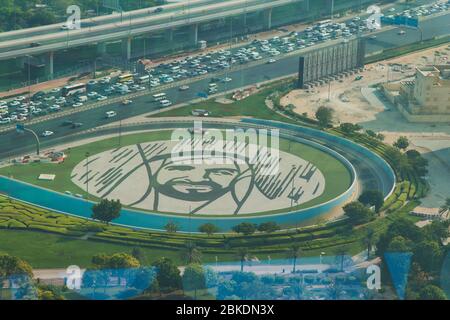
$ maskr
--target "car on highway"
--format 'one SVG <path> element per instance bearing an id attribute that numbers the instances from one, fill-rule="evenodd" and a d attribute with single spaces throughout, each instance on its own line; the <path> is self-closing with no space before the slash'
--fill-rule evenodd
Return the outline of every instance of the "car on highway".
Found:
<path id="1" fill-rule="evenodd" d="M 122 101 L 122 105 L 128 105 L 132 103 L 134 101 L 127 99 Z"/>
<path id="2" fill-rule="evenodd" d="M 406 31 L 402 30 L 400 30 L 400 32 L 399 30 L 397 34 L 400 35 L 405 35 L 406 33 Z"/>
<path id="3" fill-rule="evenodd" d="M 202 109 L 195 109 L 191 111 L 191 115 L 196 116 L 203 116 L 205 117 L 210 115 L 210 112 L 206 110 Z"/>
<path id="4" fill-rule="evenodd" d="M 79 102 L 77 102 L 72 105 L 73 108 L 77 108 L 83 106 L 83 103 Z"/>
<path id="5" fill-rule="evenodd" d="M 97 101 L 102 101 L 107 100 L 107 97 L 102 95 L 99 95 L 97 99 Z"/>
<path id="6" fill-rule="evenodd" d="M 72 129 L 75 129 L 80 127 L 83 126 L 83 123 L 78 122 L 74 122 L 71 126 Z"/>
<path id="7" fill-rule="evenodd" d="M 117 116 L 117 113 L 114 111 L 108 111 L 105 113 L 105 117 L 107 118 L 111 118 Z"/>
<path id="8" fill-rule="evenodd" d="M 166 100 L 162 100 L 161 99 L 160 104 L 162 107 L 167 107 L 172 105 L 172 102 L 170 100 L 164 99 Z"/>
<path id="9" fill-rule="evenodd" d="M 47 130 L 41 133 L 42 138 L 43 137 L 48 137 L 53 135 L 55 133 L 52 131 Z"/>
<path id="10" fill-rule="evenodd" d="M 70 120 L 66 120 L 64 121 L 63 121 L 61 125 L 64 126 L 71 126 L 74 122 Z"/>
<path id="11" fill-rule="evenodd" d="M 53 105 L 48 109 L 52 112 L 55 112 L 61 110 L 61 107 L 58 105 Z"/>
<path id="12" fill-rule="evenodd" d="M 232 78 L 228 77 L 226 77 L 222 79 L 222 82 L 226 82 L 225 83 L 233 81 L 232 80 Z"/>
<path id="13" fill-rule="evenodd" d="M 189 89 L 190 87 L 187 85 L 183 85 L 179 87 L 179 91 L 185 91 Z"/>

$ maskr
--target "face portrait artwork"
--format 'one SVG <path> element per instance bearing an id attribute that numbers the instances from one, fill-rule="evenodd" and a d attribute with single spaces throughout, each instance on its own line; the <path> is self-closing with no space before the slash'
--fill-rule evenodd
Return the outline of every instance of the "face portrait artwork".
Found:
<path id="1" fill-rule="evenodd" d="M 231 154 L 226 152 L 197 155 L 191 158 L 174 158 L 171 152 L 176 145 L 175 141 L 158 141 L 127 146 L 99 153 L 79 163 L 72 172 L 72 181 L 85 190 L 88 184 L 89 193 L 99 198 L 119 199 L 126 206 L 153 211 L 168 213 L 212 215 L 238 215 L 283 209 L 306 202 L 321 195 L 325 187 L 325 179 L 322 173 L 311 163 L 297 156 L 281 151 L 276 159 L 264 148 L 258 148 L 257 158 L 251 159 L 242 151 Z M 278 170 L 267 175 L 267 168 L 272 166 L 276 162 Z"/>

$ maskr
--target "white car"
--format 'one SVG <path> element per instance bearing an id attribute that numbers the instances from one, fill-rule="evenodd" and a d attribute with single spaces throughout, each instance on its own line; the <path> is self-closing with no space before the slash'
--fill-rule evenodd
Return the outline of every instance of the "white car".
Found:
<path id="1" fill-rule="evenodd" d="M 142 86 L 138 87 L 134 90 L 138 91 L 142 91 L 146 90 L 146 87 Z"/>
<path id="2" fill-rule="evenodd" d="M 277 61 L 274 59 L 269 59 L 267 63 L 270 64 L 274 63 Z"/>
<path id="3" fill-rule="evenodd" d="M 105 96 L 100 95 L 99 97 L 98 95 L 97 101 L 103 101 L 107 99 L 107 97 Z"/>
<path id="4" fill-rule="evenodd" d="M 80 107 L 83 106 L 83 103 L 79 102 L 75 103 L 71 106 L 74 108 Z"/>
<path id="5" fill-rule="evenodd" d="M 61 88 L 54 88 L 49 91 L 52 93 L 57 93 L 61 91 Z"/>
<path id="6" fill-rule="evenodd" d="M 41 136 L 44 137 L 48 137 L 54 134 L 54 132 L 46 130 L 47 131 L 42 132 Z"/>
<path id="7" fill-rule="evenodd" d="M 0 120 L 0 124 L 7 124 L 11 122 L 11 119 L 9 118 L 3 118 L 1 119 Z"/>
<path id="8" fill-rule="evenodd" d="M 58 105 L 53 105 L 48 109 L 51 111 L 58 111 L 62 108 Z"/>
<path id="9" fill-rule="evenodd" d="M 20 102 L 18 101 L 14 101 L 10 102 L 9 106 L 13 106 L 12 107 L 20 105 Z"/>
<path id="10" fill-rule="evenodd" d="M 228 77 L 225 77 L 222 81 L 226 83 L 232 81 L 232 78 Z"/>
<path id="11" fill-rule="evenodd" d="M 118 114 L 114 111 L 107 111 L 105 114 L 106 118 L 111 118 L 116 116 Z"/>
<path id="12" fill-rule="evenodd" d="M 94 91 L 90 92 L 86 95 L 91 98 L 92 98 L 98 95 L 98 93 Z"/>

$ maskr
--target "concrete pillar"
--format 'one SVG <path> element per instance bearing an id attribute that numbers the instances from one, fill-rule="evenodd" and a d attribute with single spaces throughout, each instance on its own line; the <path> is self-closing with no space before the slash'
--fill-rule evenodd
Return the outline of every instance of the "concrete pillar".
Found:
<path id="1" fill-rule="evenodd" d="M 54 61 L 54 52 L 52 51 L 50 52 L 45 54 L 44 58 L 45 62 L 45 74 L 51 78 L 53 77 L 54 69 L 53 63 Z"/>
<path id="2" fill-rule="evenodd" d="M 98 55 L 102 55 L 106 54 L 106 43 L 102 42 L 101 43 L 97 43 L 97 53 Z"/>
<path id="3" fill-rule="evenodd" d="M 171 43 L 173 42 L 174 30 L 173 28 L 170 28 L 165 31 L 165 38 L 167 42 Z"/>
<path id="4" fill-rule="evenodd" d="M 127 38 L 122 40 L 122 55 L 124 59 L 129 60 L 131 59 L 131 42 L 132 38 L 130 37 Z"/>
<path id="5" fill-rule="evenodd" d="M 198 24 L 196 24 L 191 26 L 191 29 L 189 37 L 190 39 L 190 41 L 195 47 L 198 43 Z"/>
<path id="6" fill-rule="evenodd" d="M 264 11 L 264 18 L 265 28 L 267 29 L 271 29 L 272 25 L 272 8 L 270 8 Z"/>

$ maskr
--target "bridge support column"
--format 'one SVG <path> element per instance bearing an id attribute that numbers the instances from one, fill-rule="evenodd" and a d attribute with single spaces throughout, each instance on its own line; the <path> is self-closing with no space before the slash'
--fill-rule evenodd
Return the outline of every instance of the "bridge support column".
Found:
<path id="1" fill-rule="evenodd" d="M 303 3 L 303 8 L 305 11 L 309 11 L 310 9 L 310 1 L 308 0 L 304 0 Z"/>
<path id="2" fill-rule="evenodd" d="M 267 29 L 271 29 L 272 27 L 272 8 L 270 8 L 264 11 L 264 20 L 265 28 Z"/>
<path id="3" fill-rule="evenodd" d="M 106 43 L 97 43 L 97 54 L 101 56 L 102 56 L 106 54 Z"/>
<path id="4" fill-rule="evenodd" d="M 189 35 L 190 41 L 195 47 L 198 43 L 198 24 L 196 24 L 191 26 L 190 34 Z"/>
<path id="5" fill-rule="evenodd" d="M 165 31 L 165 38 L 167 42 L 171 43 L 173 42 L 174 30 L 173 28 L 170 28 Z"/>
<path id="6" fill-rule="evenodd" d="M 45 64 L 45 72 L 48 77 L 49 75 L 49 78 L 53 78 L 54 68 L 53 61 L 54 63 L 54 53 L 55 52 L 51 51 L 44 56 Z"/>
<path id="7" fill-rule="evenodd" d="M 131 59 L 131 42 L 132 38 L 130 36 L 129 38 L 123 39 L 122 42 L 122 55 L 124 59 L 129 60 Z"/>

